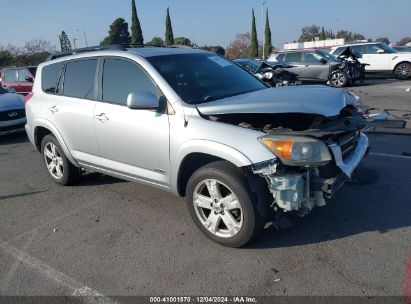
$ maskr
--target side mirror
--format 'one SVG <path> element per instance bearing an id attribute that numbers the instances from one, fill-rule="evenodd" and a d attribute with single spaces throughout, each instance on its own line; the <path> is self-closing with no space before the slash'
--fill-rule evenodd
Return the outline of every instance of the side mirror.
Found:
<path id="1" fill-rule="evenodd" d="M 325 64 L 329 61 L 327 59 L 323 58 L 321 58 L 320 61 L 321 63 Z"/>
<path id="2" fill-rule="evenodd" d="M 376 53 L 380 54 L 384 54 L 386 52 L 384 50 L 380 49 L 376 51 L 378 52 Z"/>
<path id="3" fill-rule="evenodd" d="M 152 93 L 147 91 L 136 91 L 128 94 L 127 101 L 127 107 L 131 109 L 158 109 L 160 105 L 159 106 L 159 101 L 157 97 Z"/>
<path id="4" fill-rule="evenodd" d="M 11 87 L 8 87 L 7 89 L 8 93 L 12 93 L 12 94 L 16 93 L 16 92 L 15 88 Z"/>
<path id="5" fill-rule="evenodd" d="M 34 82 L 34 81 L 33 77 L 29 76 L 25 76 L 25 80 L 28 82 Z"/>

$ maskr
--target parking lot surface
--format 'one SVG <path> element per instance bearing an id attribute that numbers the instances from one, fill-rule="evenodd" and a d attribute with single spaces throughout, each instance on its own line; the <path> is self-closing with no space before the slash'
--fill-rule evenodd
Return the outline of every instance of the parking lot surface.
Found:
<path id="1" fill-rule="evenodd" d="M 209 295 L 382 295 L 403 296 L 407 262 L 411 257 L 411 144 L 411 135 L 370 134 L 372 153 L 364 160 L 353 179 L 326 207 L 319 208 L 288 231 L 266 230 L 263 235 L 243 249 L 224 248 L 210 241 L 199 232 L 189 217 L 184 200 L 165 192 L 97 174 L 85 175 L 80 183 L 71 187 L 59 187 L 50 180 L 41 162 L 41 156 L 29 143 L 24 134 L 0 138 L 0 270 L 0 295 Z M 411 82 L 376 81 L 373 85 L 354 88 L 367 102 L 382 108 L 394 107 L 405 111 L 410 109 L 411 95 L 401 86 L 411 86 Z"/>

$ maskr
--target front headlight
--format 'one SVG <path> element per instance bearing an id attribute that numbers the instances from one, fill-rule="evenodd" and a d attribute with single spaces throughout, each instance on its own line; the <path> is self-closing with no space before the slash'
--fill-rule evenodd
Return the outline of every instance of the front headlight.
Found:
<path id="1" fill-rule="evenodd" d="M 266 136 L 259 138 L 259 141 L 272 152 L 277 156 L 286 164 L 292 166 L 318 166 L 327 164 L 332 158 L 330 153 L 325 143 L 311 138 L 301 137 L 267 137 Z"/>

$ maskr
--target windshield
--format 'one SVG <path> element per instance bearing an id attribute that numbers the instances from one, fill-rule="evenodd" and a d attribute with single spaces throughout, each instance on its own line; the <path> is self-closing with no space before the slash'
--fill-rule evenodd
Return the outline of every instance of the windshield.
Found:
<path id="1" fill-rule="evenodd" d="M 214 54 L 208 53 L 198 53 L 196 54 L 183 54 L 149 57 L 147 59 L 157 70 L 180 97 L 184 101 L 191 104 L 196 104 L 238 95 L 260 90 L 268 88 L 264 84 L 239 66 L 224 58 Z"/>
<path id="2" fill-rule="evenodd" d="M 379 44 L 380 47 L 385 50 L 386 53 L 397 53 L 397 51 L 384 43 Z"/>

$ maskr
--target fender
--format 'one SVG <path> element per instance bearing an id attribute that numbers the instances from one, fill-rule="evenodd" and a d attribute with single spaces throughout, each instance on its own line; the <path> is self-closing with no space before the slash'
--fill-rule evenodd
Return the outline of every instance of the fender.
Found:
<path id="1" fill-rule="evenodd" d="M 62 148 L 65 155 L 72 164 L 77 167 L 80 167 L 71 154 L 66 143 L 60 133 L 57 129 L 49 120 L 43 118 L 39 118 L 34 121 L 33 126 L 33 134 L 35 134 L 35 131 L 37 127 L 42 127 L 48 129 L 56 138 Z M 35 141 L 35 138 L 33 138 L 33 141 Z M 37 144 L 36 141 L 35 144 Z"/>
<path id="2" fill-rule="evenodd" d="M 171 176 L 171 188 L 178 194 L 178 175 L 179 169 L 182 163 L 186 156 L 193 153 L 199 153 L 206 154 L 220 158 L 228 161 L 234 164 L 235 166 L 240 167 L 248 166 L 253 164 L 251 160 L 245 155 L 236 149 L 221 143 L 216 142 L 208 140 L 192 140 L 183 144 L 178 150 L 174 156 L 174 160 L 172 160 L 171 168 L 171 172 L 174 172 Z"/>

